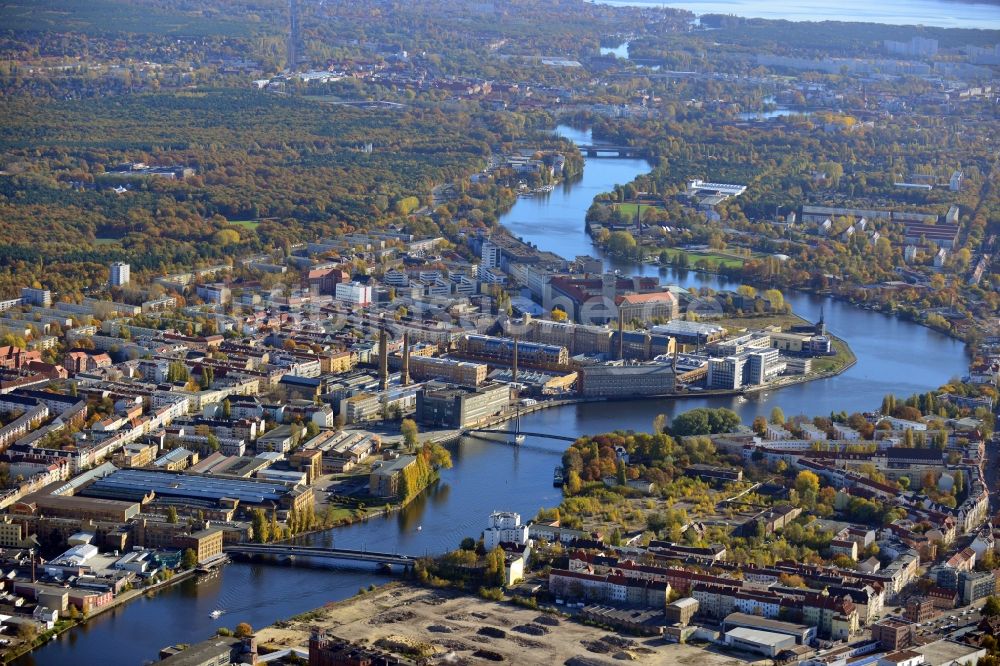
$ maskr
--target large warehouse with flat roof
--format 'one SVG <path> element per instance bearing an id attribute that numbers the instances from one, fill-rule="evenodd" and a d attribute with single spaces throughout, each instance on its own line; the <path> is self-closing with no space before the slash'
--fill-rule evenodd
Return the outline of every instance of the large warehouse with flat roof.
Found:
<path id="1" fill-rule="evenodd" d="M 231 502 L 236 501 L 245 508 L 267 508 L 302 509 L 313 503 L 313 489 L 275 481 L 231 478 L 139 469 L 126 469 L 117 471 L 96 481 L 81 492 L 82 496 L 119 500 L 141 501 L 152 493 L 157 501 L 196 506 L 214 507 L 225 501 Z"/>
<path id="2" fill-rule="evenodd" d="M 755 652 L 770 657 L 774 657 L 782 651 L 795 647 L 795 640 L 793 636 L 742 627 L 737 627 L 725 633 L 725 643 L 734 648 L 750 652 Z"/>

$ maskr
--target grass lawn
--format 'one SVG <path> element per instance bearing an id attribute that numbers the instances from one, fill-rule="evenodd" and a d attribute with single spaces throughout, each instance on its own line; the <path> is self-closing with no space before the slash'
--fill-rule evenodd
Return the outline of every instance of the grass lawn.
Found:
<path id="1" fill-rule="evenodd" d="M 849 363 L 855 360 L 855 356 L 848 346 L 840 339 L 834 338 L 832 341 L 832 347 L 836 352 L 836 356 L 828 357 L 814 358 L 812 364 L 812 369 L 813 373 L 823 373 L 837 371 L 841 369 Z"/>
<path id="2" fill-rule="evenodd" d="M 663 208 L 660 206 L 656 206 L 652 204 L 642 203 L 643 204 L 635 203 L 619 203 L 613 205 L 616 210 L 620 210 L 624 213 L 634 218 L 639 207 L 642 206 L 643 210 L 655 207 Z"/>
<path id="3" fill-rule="evenodd" d="M 690 268 L 696 268 L 697 261 L 701 259 L 709 259 L 715 262 L 721 266 L 734 267 L 742 267 L 744 264 L 744 260 L 737 257 L 711 252 L 695 252 L 671 248 L 663 248 L 655 251 L 652 257 L 659 257 L 660 253 L 664 251 L 668 254 L 672 261 L 680 254 L 686 254 L 689 260 Z"/>
<path id="4" fill-rule="evenodd" d="M 639 205 L 634 203 L 622 203 L 620 204 L 615 204 L 615 209 L 619 210 L 633 218 L 636 214 L 637 209 Z"/>
<path id="5" fill-rule="evenodd" d="M 731 330 L 744 329 L 759 330 L 772 325 L 778 325 L 784 330 L 796 325 L 807 324 L 806 320 L 792 313 L 768 314 L 758 316 L 754 315 L 724 317 L 710 321 Z"/>
<path id="6" fill-rule="evenodd" d="M 257 227 L 261 224 L 260 221 L 254 220 L 242 220 L 238 221 L 230 221 L 229 224 L 246 228 L 256 232 Z"/>
<path id="7" fill-rule="evenodd" d="M 100 245 L 108 245 L 112 244 L 119 243 L 121 239 L 113 238 L 96 238 L 93 244 Z"/>

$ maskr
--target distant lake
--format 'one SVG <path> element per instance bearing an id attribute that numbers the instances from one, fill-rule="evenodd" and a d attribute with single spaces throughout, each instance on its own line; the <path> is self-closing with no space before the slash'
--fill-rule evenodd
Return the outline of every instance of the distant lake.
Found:
<path id="1" fill-rule="evenodd" d="M 953 28 L 1000 29 L 1000 6 L 982 3 L 972 3 L 944 0 L 889 0 L 877 3 L 864 0 L 734 0 L 727 1 L 709 0 L 682 0 L 675 2 L 660 2 L 656 0 L 600 0 L 601 4 L 624 6 L 663 6 L 691 11 L 697 15 L 710 14 L 732 14 L 745 17 L 797 21 L 830 21 L 863 22 L 899 25 L 920 25 Z"/>

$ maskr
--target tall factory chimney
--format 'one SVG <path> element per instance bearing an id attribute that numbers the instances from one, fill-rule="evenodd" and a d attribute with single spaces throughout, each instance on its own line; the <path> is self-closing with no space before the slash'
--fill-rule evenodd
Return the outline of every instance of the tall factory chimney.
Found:
<path id="1" fill-rule="evenodd" d="M 384 322 L 380 322 L 379 339 L 378 347 L 379 359 L 378 377 L 380 390 L 385 391 L 388 386 L 388 370 L 387 347 L 387 341 L 386 330 Z"/>
<path id="2" fill-rule="evenodd" d="M 403 354 L 401 376 L 401 385 L 406 386 L 410 384 L 409 364 L 410 348 L 408 331 L 404 331 L 403 338 Z"/>
<path id="3" fill-rule="evenodd" d="M 623 317 L 621 316 L 621 312 L 619 309 L 618 324 L 617 356 L 618 360 L 624 360 L 624 338 Z"/>
<path id="4" fill-rule="evenodd" d="M 301 37 L 300 14 L 299 0 L 289 0 L 289 32 L 287 46 L 287 69 L 294 72 L 301 56 Z"/>
<path id="5" fill-rule="evenodd" d="M 512 382 L 516 384 L 517 380 L 518 362 L 518 339 L 515 335 L 513 338 L 513 348 L 512 371 Z"/>

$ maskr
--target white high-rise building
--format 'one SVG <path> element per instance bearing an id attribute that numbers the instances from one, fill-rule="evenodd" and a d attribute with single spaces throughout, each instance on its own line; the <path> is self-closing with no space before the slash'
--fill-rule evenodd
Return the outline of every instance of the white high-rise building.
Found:
<path id="1" fill-rule="evenodd" d="M 130 281 L 130 264 L 122 262 L 116 262 L 109 265 L 110 272 L 109 285 L 112 287 L 127 285 Z"/>
<path id="2" fill-rule="evenodd" d="M 499 268 L 501 260 L 501 248 L 489 240 L 484 240 L 482 247 L 481 255 L 482 261 L 482 266 L 488 269 Z"/>
<path id="3" fill-rule="evenodd" d="M 746 356 L 730 356 L 723 358 L 710 358 L 708 367 L 707 384 L 708 388 L 734 390 L 743 387 L 743 369 L 746 362 Z"/>
<path id="4" fill-rule="evenodd" d="M 501 511 L 490 514 L 488 527 L 484 531 L 484 547 L 487 552 L 492 551 L 501 543 L 511 543 L 523 546 L 528 544 L 528 526 L 521 524 L 520 513 Z"/>
<path id="5" fill-rule="evenodd" d="M 339 301 L 345 302 L 356 306 L 365 307 L 371 304 L 373 295 L 373 291 L 371 286 L 361 284 L 357 282 L 352 282 L 348 283 L 338 283 L 335 288 L 335 299 Z"/>

